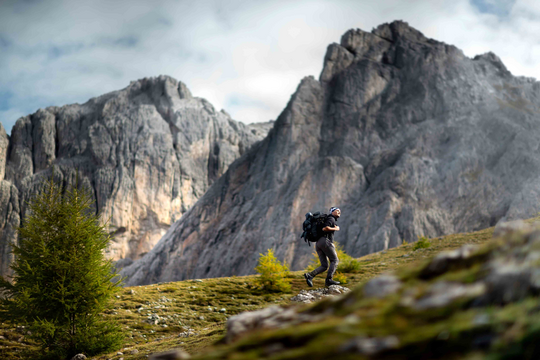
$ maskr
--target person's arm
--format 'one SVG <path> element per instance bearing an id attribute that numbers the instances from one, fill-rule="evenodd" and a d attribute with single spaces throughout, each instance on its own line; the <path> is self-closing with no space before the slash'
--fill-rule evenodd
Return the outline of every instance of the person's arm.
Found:
<path id="1" fill-rule="evenodd" d="M 339 231 L 339 226 L 337 226 L 335 221 L 333 217 L 329 216 L 328 216 L 326 220 L 324 225 L 325 225 L 322 230 L 324 232 Z"/>
<path id="2" fill-rule="evenodd" d="M 322 229 L 325 232 L 334 231 L 338 231 L 340 230 L 339 226 L 335 225 L 334 227 L 327 226 Z"/>

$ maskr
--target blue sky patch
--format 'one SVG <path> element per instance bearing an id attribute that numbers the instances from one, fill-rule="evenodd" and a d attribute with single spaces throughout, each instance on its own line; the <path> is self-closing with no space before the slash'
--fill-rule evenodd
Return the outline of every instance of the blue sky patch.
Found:
<path id="1" fill-rule="evenodd" d="M 227 97 L 225 103 L 225 109 L 229 108 L 240 107 L 253 107 L 268 108 L 268 105 L 266 103 L 238 94 L 233 94 L 228 96 Z"/>
<path id="2" fill-rule="evenodd" d="M 14 94 L 10 91 L 0 91 L 0 111 L 4 111 L 9 109 L 10 107 L 10 100 L 13 98 Z"/>
<path id="3" fill-rule="evenodd" d="M 11 46 L 12 44 L 12 42 L 6 37 L 2 35 L 0 35 L 0 48 L 5 49 Z"/>
<path id="4" fill-rule="evenodd" d="M 49 59 L 57 59 L 63 56 L 71 54 L 79 51 L 83 49 L 84 45 L 81 43 L 77 44 L 72 44 L 60 46 L 54 45 L 47 48 L 47 55 Z"/>
<path id="5" fill-rule="evenodd" d="M 514 4 L 515 4 L 515 0 L 470 0 L 471 5 L 477 9 L 481 13 L 485 13 L 492 14 L 496 15 L 500 17 L 508 16 L 510 13 Z"/>
<path id="6" fill-rule="evenodd" d="M 48 57 L 54 59 L 61 57 L 63 53 L 65 53 L 60 47 L 56 46 L 53 46 L 48 49 Z"/>
<path id="7" fill-rule="evenodd" d="M 132 36 L 126 36 L 124 37 L 118 38 L 118 39 L 114 41 L 114 45 L 125 47 L 134 47 L 138 44 L 139 40 L 136 37 Z"/>

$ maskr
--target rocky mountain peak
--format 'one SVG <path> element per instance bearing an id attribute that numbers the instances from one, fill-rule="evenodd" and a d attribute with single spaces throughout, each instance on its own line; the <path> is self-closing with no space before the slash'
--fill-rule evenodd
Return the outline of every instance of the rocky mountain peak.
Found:
<path id="1" fill-rule="evenodd" d="M 486 53 L 478 55 L 477 55 L 472 59 L 475 61 L 481 62 L 489 64 L 495 68 L 501 75 L 501 76 L 505 76 L 509 78 L 512 76 L 502 61 L 497 55 L 492 52 L 488 52 Z"/>
<path id="2" fill-rule="evenodd" d="M 251 127 L 233 120 L 224 112 L 217 112 L 207 100 L 193 96 L 185 84 L 169 76 L 160 75 L 131 82 L 127 87 L 89 100 L 85 103 L 46 108 L 19 119 L 13 128 L 11 139 L 6 136 L 4 129 L 0 127 L 0 211 L 0 247 L 1 265 L 0 274 L 5 275 L 10 262 L 9 242 L 15 239 L 15 229 L 24 215 L 27 201 L 38 188 L 41 180 L 50 175 L 51 165 L 55 166 L 57 179 L 65 184 L 71 184 L 78 169 L 84 183 L 92 190 L 99 211 L 110 221 L 110 231 L 114 238 L 109 254 L 112 259 L 135 258 L 150 250 L 172 223 L 181 217 L 206 191 L 211 184 L 224 173 L 230 164 L 244 153 L 255 143 L 265 137 L 269 127 Z"/>
<path id="3" fill-rule="evenodd" d="M 427 42 L 430 40 L 424 36 L 421 32 L 414 28 L 410 27 L 408 23 L 400 20 L 398 20 L 391 23 L 385 23 L 380 25 L 376 28 L 371 31 L 371 33 L 387 40 L 394 42 L 402 41 L 407 42 L 407 41 L 418 42 Z"/>
<path id="4" fill-rule="evenodd" d="M 540 209 L 540 156 L 533 151 L 540 140 L 540 132 L 535 130 L 540 110 L 540 84 L 502 73 L 493 63 L 468 58 L 456 47 L 427 38 L 402 21 L 381 25 L 371 32 L 351 30 L 344 34 L 340 44 L 329 44 L 319 82 L 312 78 L 303 79 L 266 139 L 244 154 L 166 234 L 151 252 L 123 271 L 131 285 L 183 279 L 248 274 L 254 271 L 259 254 L 272 247 L 277 257 L 297 269 L 305 267 L 312 249 L 299 240 L 304 214 L 309 211 L 326 210 L 332 206 L 341 206 L 340 231 L 336 238 L 350 255 L 358 256 L 417 240 L 419 236 L 433 237 L 456 232 L 464 232 L 492 226 L 500 220 L 530 217 Z"/>

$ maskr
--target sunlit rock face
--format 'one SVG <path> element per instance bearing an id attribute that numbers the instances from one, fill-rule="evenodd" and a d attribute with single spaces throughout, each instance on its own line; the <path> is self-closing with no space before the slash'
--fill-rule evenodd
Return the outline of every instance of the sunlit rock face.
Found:
<path id="1" fill-rule="evenodd" d="M 206 191 L 209 186 L 224 173 L 228 166 L 254 143 L 265 137 L 271 123 L 259 124 L 254 127 L 232 120 L 225 111 L 218 111 L 205 99 L 194 97 L 183 83 L 165 75 L 132 82 L 127 88 L 92 99 L 82 105 L 76 104 L 42 109 L 17 121 L 9 139 L 4 129 L 0 127 L 0 189 L 0 238 L 1 274 L 5 275 L 10 262 L 9 242 L 15 240 L 15 230 L 24 216 L 28 199 L 38 190 L 42 179 L 49 176 L 53 165 L 56 178 L 64 184 L 73 184 L 78 169 L 80 181 L 90 189 L 114 239 L 108 254 L 112 259 L 135 258 L 149 251 L 164 234 L 172 223 L 180 218 Z"/>
<path id="2" fill-rule="evenodd" d="M 124 270 L 129 285 L 194 278 L 252 274 L 260 253 L 272 247 L 278 258 L 290 264 L 293 269 L 302 269 L 307 263 L 313 250 L 299 239 L 304 213 L 340 205 L 342 213 L 336 238 L 350 255 L 358 256 L 415 240 L 420 236 L 432 237 L 450 233 L 474 230 L 494 225 L 501 219 L 525 218 L 536 214 L 540 207 L 540 84 L 532 79 L 513 76 L 492 52 L 469 59 L 458 48 L 426 37 L 402 21 L 382 25 L 370 32 L 351 30 L 344 34 L 340 44 L 329 45 L 319 80 L 309 77 L 301 82 L 267 137 L 231 165 L 227 171 L 189 211 L 173 225 L 153 250 Z"/>

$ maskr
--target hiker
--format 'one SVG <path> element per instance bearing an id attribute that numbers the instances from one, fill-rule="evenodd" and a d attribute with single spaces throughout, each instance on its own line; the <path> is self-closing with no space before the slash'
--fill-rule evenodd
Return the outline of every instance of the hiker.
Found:
<path id="1" fill-rule="evenodd" d="M 339 226 L 336 225 L 336 222 L 340 216 L 341 210 L 336 207 L 332 207 L 329 214 L 326 219 L 322 229 L 325 234 L 316 241 L 316 249 L 321 265 L 310 273 L 305 273 L 304 276 L 309 287 L 313 287 L 312 279 L 317 275 L 327 270 L 328 268 L 327 277 L 325 283 L 326 287 L 339 284 L 341 283 L 333 280 L 333 276 L 337 268 L 339 262 L 333 241 L 334 239 L 334 232 L 340 230 Z M 330 265 L 328 265 L 327 257 L 330 261 Z"/>

